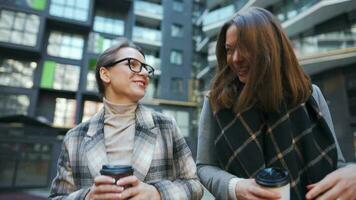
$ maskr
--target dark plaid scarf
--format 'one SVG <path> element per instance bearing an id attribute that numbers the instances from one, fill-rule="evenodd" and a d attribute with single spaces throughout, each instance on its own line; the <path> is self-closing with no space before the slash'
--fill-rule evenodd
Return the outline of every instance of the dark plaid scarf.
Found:
<path id="1" fill-rule="evenodd" d="M 219 133 L 215 139 L 215 143 L 221 166 L 225 170 L 239 177 L 248 178 L 253 178 L 259 170 L 268 167 L 279 167 L 288 170 L 291 182 L 291 200 L 304 199 L 307 191 L 306 185 L 317 182 L 336 169 L 337 159 L 337 155 L 335 143 L 332 134 L 313 97 L 311 96 L 308 101 L 294 108 L 287 108 L 287 105 L 279 112 L 263 112 L 255 106 L 241 113 L 235 114 L 232 109 L 223 109 L 214 114 L 218 124 L 217 128 Z"/>

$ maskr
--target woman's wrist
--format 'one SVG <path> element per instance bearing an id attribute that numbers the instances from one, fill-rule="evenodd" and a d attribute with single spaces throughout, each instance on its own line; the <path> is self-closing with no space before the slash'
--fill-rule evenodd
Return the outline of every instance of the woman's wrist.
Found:
<path id="1" fill-rule="evenodd" d="M 228 187 L 228 193 L 229 199 L 236 200 L 237 200 L 236 190 L 236 186 L 239 181 L 243 180 L 245 179 L 236 177 L 231 179 L 230 179 Z"/>

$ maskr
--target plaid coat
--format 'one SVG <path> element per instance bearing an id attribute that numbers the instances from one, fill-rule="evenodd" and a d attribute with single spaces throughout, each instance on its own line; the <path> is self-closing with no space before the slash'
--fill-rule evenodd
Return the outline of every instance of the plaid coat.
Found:
<path id="1" fill-rule="evenodd" d="M 136 128 L 132 161 L 135 176 L 142 181 L 153 185 L 157 188 L 161 195 L 162 199 L 200 199 L 203 192 L 202 187 L 196 175 L 196 167 L 190 151 L 184 139 L 180 134 L 175 121 L 170 118 L 139 105 L 136 111 Z M 105 147 L 104 138 L 104 108 L 88 121 L 80 124 L 67 133 L 64 139 L 61 153 L 58 161 L 57 174 L 52 183 L 50 194 L 50 199 L 84 199 L 86 194 L 93 183 L 94 177 L 100 175 L 100 170 L 103 164 L 108 164 L 108 160 Z"/>

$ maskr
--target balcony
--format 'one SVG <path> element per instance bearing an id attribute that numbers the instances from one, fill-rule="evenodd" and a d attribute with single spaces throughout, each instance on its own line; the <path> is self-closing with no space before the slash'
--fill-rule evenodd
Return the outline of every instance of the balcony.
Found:
<path id="1" fill-rule="evenodd" d="M 354 0 L 311 0 L 310 2 L 301 8 L 300 7 L 300 12 L 295 15 L 291 15 L 294 13 L 289 12 L 286 14 L 290 16 L 282 24 L 282 26 L 288 35 L 289 36 L 293 36 L 311 28 L 320 23 L 328 20 L 334 17 L 343 13 L 346 13 L 356 8 L 356 4 Z"/>
<path id="2" fill-rule="evenodd" d="M 146 46 L 146 45 L 150 47 L 158 47 L 158 48 L 162 45 L 161 32 L 160 30 L 152 29 L 143 27 L 135 26 L 133 29 L 133 40 L 138 43 L 142 44 Z"/>
<path id="3" fill-rule="evenodd" d="M 154 23 L 155 24 L 159 24 L 163 17 L 163 10 L 162 5 L 149 2 L 141 1 L 135 1 L 134 9 L 134 13 L 139 21 L 141 21 L 145 24 L 150 24 Z"/>
<path id="4" fill-rule="evenodd" d="M 201 37 L 199 38 L 198 38 L 195 40 L 196 44 L 195 50 L 198 52 L 206 52 L 207 50 L 207 46 L 209 45 L 207 45 L 209 41 L 209 38 L 207 37 L 203 38 Z"/>
<path id="5" fill-rule="evenodd" d="M 230 2 L 230 0 L 206 0 L 206 4 L 207 8 L 208 8 L 210 9 L 219 5 L 223 5 Z"/>
<path id="6" fill-rule="evenodd" d="M 244 0 L 240 3 L 239 3 L 238 7 L 241 8 L 238 10 L 242 10 L 242 11 L 247 9 L 248 8 L 253 6 L 254 7 L 259 7 L 266 8 L 266 7 L 274 4 L 280 1 L 281 0 Z"/>
<path id="7" fill-rule="evenodd" d="M 216 56 L 215 54 L 217 41 L 212 41 L 214 42 L 210 42 L 208 46 L 208 62 L 211 63 L 215 63 L 216 61 Z"/>
<path id="8" fill-rule="evenodd" d="M 211 36 L 217 33 L 220 27 L 227 21 L 232 17 L 235 11 L 234 5 L 230 5 L 225 7 L 224 7 L 210 12 L 206 15 L 203 21 L 203 30 L 206 34 L 207 36 Z"/>
<path id="9" fill-rule="evenodd" d="M 347 65 L 349 65 L 355 62 L 356 58 L 356 47 L 353 47 L 345 49 L 340 49 L 314 55 L 308 56 L 306 56 L 299 58 L 299 62 L 303 67 L 305 72 L 310 75 L 317 74 L 321 72 L 339 67 L 343 67 Z"/>
<path id="10" fill-rule="evenodd" d="M 294 44 L 295 50 L 298 57 L 301 57 L 309 55 L 318 54 L 339 49 L 345 49 L 350 48 L 356 46 L 356 25 L 355 23 L 353 30 L 348 30 L 337 32 L 326 33 L 314 36 L 306 37 L 305 38 L 292 40 Z"/>

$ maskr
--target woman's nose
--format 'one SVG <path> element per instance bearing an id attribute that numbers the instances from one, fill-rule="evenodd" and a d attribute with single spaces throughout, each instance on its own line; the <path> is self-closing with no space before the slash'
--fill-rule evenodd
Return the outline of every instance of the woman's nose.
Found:
<path id="1" fill-rule="evenodd" d="M 142 67 L 141 72 L 140 70 L 139 75 L 142 75 L 148 77 L 149 73 L 148 75 L 148 70 L 146 68 Z"/>
<path id="2" fill-rule="evenodd" d="M 240 59 L 240 53 L 239 55 L 238 50 L 235 50 L 233 54 L 233 62 L 238 62 Z"/>

